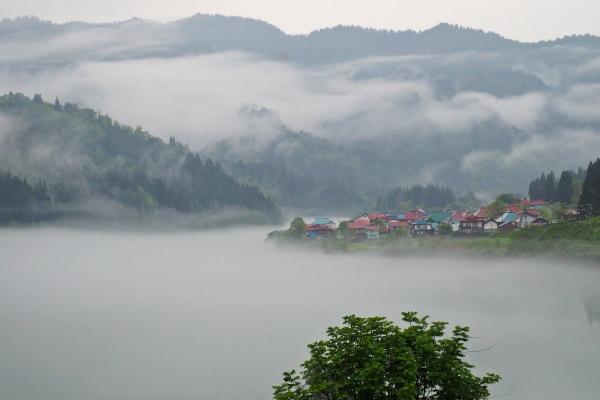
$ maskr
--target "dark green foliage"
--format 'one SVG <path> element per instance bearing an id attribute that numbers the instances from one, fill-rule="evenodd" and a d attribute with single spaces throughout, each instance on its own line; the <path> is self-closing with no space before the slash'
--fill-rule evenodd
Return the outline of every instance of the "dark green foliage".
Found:
<path id="1" fill-rule="evenodd" d="M 537 178 L 530 182 L 529 187 L 529 198 L 533 200 L 543 200 L 547 202 L 560 202 L 564 204 L 570 204 L 575 193 L 583 180 L 585 173 L 584 169 L 580 167 L 577 172 L 571 171 L 562 171 L 559 180 L 557 181 L 553 171 L 547 174 L 543 173 Z"/>
<path id="2" fill-rule="evenodd" d="M 383 211 L 394 211 L 416 207 L 433 208 L 440 209 L 448 207 L 456 203 L 456 197 L 451 189 L 441 186 L 430 184 L 426 186 L 416 185 L 409 188 L 403 187 L 397 188 L 388 193 L 387 196 L 378 201 L 376 208 Z"/>
<path id="3" fill-rule="evenodd" d="M 582 191 L 578 206 L 585 212 L 595 216 L 600 215 L 600 157 L 594 162 L 590 162 L 585 179 L 583 183 Z"/>
<path id="4" fill-rule="evenodd" d="M 328 339 L 309 344 L 310 358 L 302 364 L 300 374 L 293 370 L 283 374 L 283 384 L 274 387 L 274 400 L 308 400 L 325 399 L 348 400 L 422 400 L 430 399 L 451 400 L 473 400 L 489 398 L 488 386 L 501 380 L 498 375 L 488 374 L 480 378 L 471 373 L 473 366 L 464 361 L 470 328 L 457 326 L 453 329 L 452 335 L 446 336 L 446 322 L 429 322 L 427 317 L 421 318 L 412 313 L 403 313 L 403 321 L 409 325 L 403 329 L 382 317 L 362 318 L 354 316 L 344 317 L 342 326 L 327 328 Z"/>
<path id="5" fill-rule="evenodd" d="M 574 188 L 573 173 L 569 171 L 562 171 L 561 175 L 557 184 L 555 200 L 565 205 L 570 203 L 574 193 Z"/>
<path id="6" fill-rule="evenodd" d="M 11 94 L 0 97 L 0 112 L 19 121 L 25 121 L 5 148 L 0 149 L 0 167 L 7 164 L 11 169 L 27 172 L 27 178 L 36 179 L 43 177 L 48 182 L 36 181 L 31 188 L 36 203 L 75 203 L 99 196 L 139 210 L 150 210 L 164 208 L 185 212 L 197 212 L 232 207 L 258 211 L 275 220 L 279 218 L 279 209 L 255 187 L 240 183 L 224 171 L 219 164 L 189 151 L 188 147 L 171 139 L 168 144 L 144 131 L 141 127 L 133 128 L 119 124 L 107 116 L 101 115 L 90 109 L 82 109 L 70 102 L 61 106 L 57 98 L 53 104 L 44 103 L 39 94 L 32 101 L 23 94 Z M 31 153 L 38 147 L 55 151 L 57 156 L 39 162 Z M 49 190 L 55 198 L 50 199 Z"/>
<path id="7" fill-rule="evenodd" d="M 505 204 L 512 204 L 517 203 L 521 201 L 520 197 L 511 193 L 503 193 L 499 195 L 498 195 L 496 199 L 496 200 Z"/>
<path id="8" fill-rule="evenodd" d="M 306 233 L 306 224 L 302 218 L 298 217 L 297 217 L 291 222 L 289 230 L 290 235 L 297 238 L 301 238 L 305 237 Z"/>
<path id="9" fill-rule="evenodd" d="M 365 166 L 356 155 L 329 141 L 303 132 L 292 132 L 281 126 L 282 133 L 268 140 L 262 140 L 257 136 L 251 136 L 236 140 L 223 140 L 207 150 L 207 154 L 223 163 L 229 172 L 243 181 L 260 187 L 280 204 L 299 209 L 337 210 L 352 210 L 370 205 L 369 193 L 379 187 L 377 174 L 368 174 Z"/>
<path id="10" fill-rule="evenodd" d="M 443 223 L 439 225 L 438 230 L 438 234 L 444 236 L 453 234 L 452 233 L 452 227 L 450 224 L 446 223 Z"/>
<path id="11" fill-rule="evenodd" d="M 68 202 L 73 196 L 68 187 L 63 184 L 55 185 L 49 188 L 45 181 L 39 180 L 32 184 L 26 180 L 14 175 L 7 171 L 0 174 L 0 223 L 17 222 L 36 222 L 54 219 L 62 215 L 62 211 L 61 206 Z"/>
<path id="12" fill-rule="evenodd" d="M 560 222 L 544 226 L 531 226 L 524 229 L 520 229 L 503 235 L 512 239 L 530 239 L 539 241 L 572 240 L 596 242 L 600 242 L 600 217 L 596 217 L 586 219 L 582 221 L 572 222 Z"/>

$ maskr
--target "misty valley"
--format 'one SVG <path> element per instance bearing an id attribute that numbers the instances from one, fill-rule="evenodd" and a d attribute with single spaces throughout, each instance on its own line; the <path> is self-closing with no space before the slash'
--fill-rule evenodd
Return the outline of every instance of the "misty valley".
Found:
<path id="1" fill-rule="evenodd" d="M 306 358 L 306 343 L 322 338 L 326 327 L 340 323 L 342 315 L 381 315 L 400 322 L 402 311 L 414 310 L 448 322 L 471 326 L 468 358 L 481 372 L 494 371 L 503 377 L 492 389 L 493 395 L 521 399 L 595 398 L 600 386 L 596 378 L 600 363 L 600 274 L 595 266 L 530 259 L 488 260 L 477 258 L 412 257 L 405 258 L 324 254 L 304 249 L 282 249 L 264 241 L 265 228 L 180 233 L 126 233 L 50 228 L 0 230 L 0 315 L 3 323 L 0 332 L 0 398 L 55 398 L 68 399 L 164 398 L 263 399 L 271 396 L 271 387 L 279 382 L 281 372 L 292 368 Z"/>
<path id="2" fill-rule="evenodd" d="M 158 22 L 137 18 L 114 22 L 52 22 L 32 16 L 0 19 L 0 400 L 158 400 L 169 399 L 378 400 L 597 399 L 600 389 L 600 37 L 588 33 L 535 42 L 513 40 L 492 32 L 444 23 L 419 31 L 345 26 L 325 27 L 306 34 L 289 34 L 260 19 L 197 13 L 190 17 Z"/>

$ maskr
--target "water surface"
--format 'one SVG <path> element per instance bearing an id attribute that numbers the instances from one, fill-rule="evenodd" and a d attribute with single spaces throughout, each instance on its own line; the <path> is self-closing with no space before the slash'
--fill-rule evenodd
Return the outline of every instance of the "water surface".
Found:
<path id="1" fill-rule="evenodd" d="M 283 370 L 290 369 L 306 358 L 306 344 L 321 337 L 326 327 L 339 323 L 343 314 L 382 315 L 400 321 L 402 311 L 413 310 L 430 315 L 435 319 L 470 325 L 475 338 L 470 345 L 473 351 L 493 346 L 489 351 L 469 353 L 469 359 L 483 370 L 500 373 L 505 380 L 495 388 L 495 395 L 510 399 L 598 399 L 600 381 L 600 268 L 535 260 L 499 260 L 444 258 L 394 258 L 330 255 L 274 247 L 263 242 L 265 229 L 244 229 L 213 232 L 164 234 L 99 232 L 46 228 L 0 231 L 0 398 L 13 400 L 128 399 L 268 399 Z"/>

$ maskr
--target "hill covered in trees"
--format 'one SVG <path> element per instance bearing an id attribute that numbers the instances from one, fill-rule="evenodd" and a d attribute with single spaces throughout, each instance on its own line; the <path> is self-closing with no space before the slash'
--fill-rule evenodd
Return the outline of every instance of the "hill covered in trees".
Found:
<path id="1" fill-rule="evenodd" d="M 306 35 L 289 35 L 266 22 L 245 18 L 201 14 L 166 23 L 135 19 L 108 24 L 54 23 L 33 18 L 0 20 L 0 45 L 8 51 L 0 53 L 0 90 L 40 91 L 105 110 L 130 124 L 142 123 L 166 140 L 171 134 L 199 149 L 224 140 L 226 151 L 209 151 L 236 179 L 261 188 L 283 206 L 308 209 L 334 208 L 340 210 L 370 206 L 392 188 L 436 183 L 453 188 L 457 195 L 472 192 L 486 201 L 505 191 L 526 196 L 530 178 L 550 169 L 570 170 L 597 156 L 600 146 L 600 119 L 592 106 L 600 100 L 600 38 L 587 35 L 536 43 L 521 43 L 493 33 L 443 23 L 423 31 L 393 31 L 343 26 L 322 29 Z M 238 111 L 249 104 L 267 108 L 280 115 L 280 136 L 270 136 L 271 127 L 255 130 Z M 251 159 L 244 154 L 249 147 L 257 150 Z M 254 142 L 269 144 L 257 147 Z"/>
<path id="2" fill-rule="evenodd" d="M 53 104 L 44 102 L 40 94 L 31 99 L 21 94 L 11 93 L 0 98 L 0 117 L 2 124 L 0 135 L 0 169 L 5 171 L 0 178 L 0 220 L 4 222 L 48 220 L 62 216 L 81 217 L 112 217 L 118 219 L 128 216 L 140 217 L 184 213 L 188 215 L 210 215 L 222 210 L 236 210 L 239 216 L 238 222 L 276 221 L 280 216 L 278 207 L 256 187 L 240 183 L 224 171 L 220 165 L 193 152 L 173 138 L 167 143 L 151 135 L 140 127 L 134 128 L 122 125 L 107 116 L 71 103 L 61 104 L 57 99 Z"/>
<path id="3" fill-rule="evenodd" d="M 385 196 L 379 199 L 376 206 L 376 210 L 389 211 L 408 210 L 415 207 L 430 209 L 461 208 L 476 207 L 480 204 L 473 194 L 457 197 L 451 188 L 430 184 L 428 185 L 415 185 L 411 187 L 401 187 L 393 189 Z"/>

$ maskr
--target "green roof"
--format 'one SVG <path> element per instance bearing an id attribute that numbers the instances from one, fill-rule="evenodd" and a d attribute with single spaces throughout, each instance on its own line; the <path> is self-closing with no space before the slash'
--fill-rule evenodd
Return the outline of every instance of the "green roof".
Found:
<path id="1" fill-rule="evenodd" d="M 449 219 L 450 217 L 450 213 L 448 212 L 432 212 L 428 215 L 427 220 L 431 222 L 441 223 Z"/>

